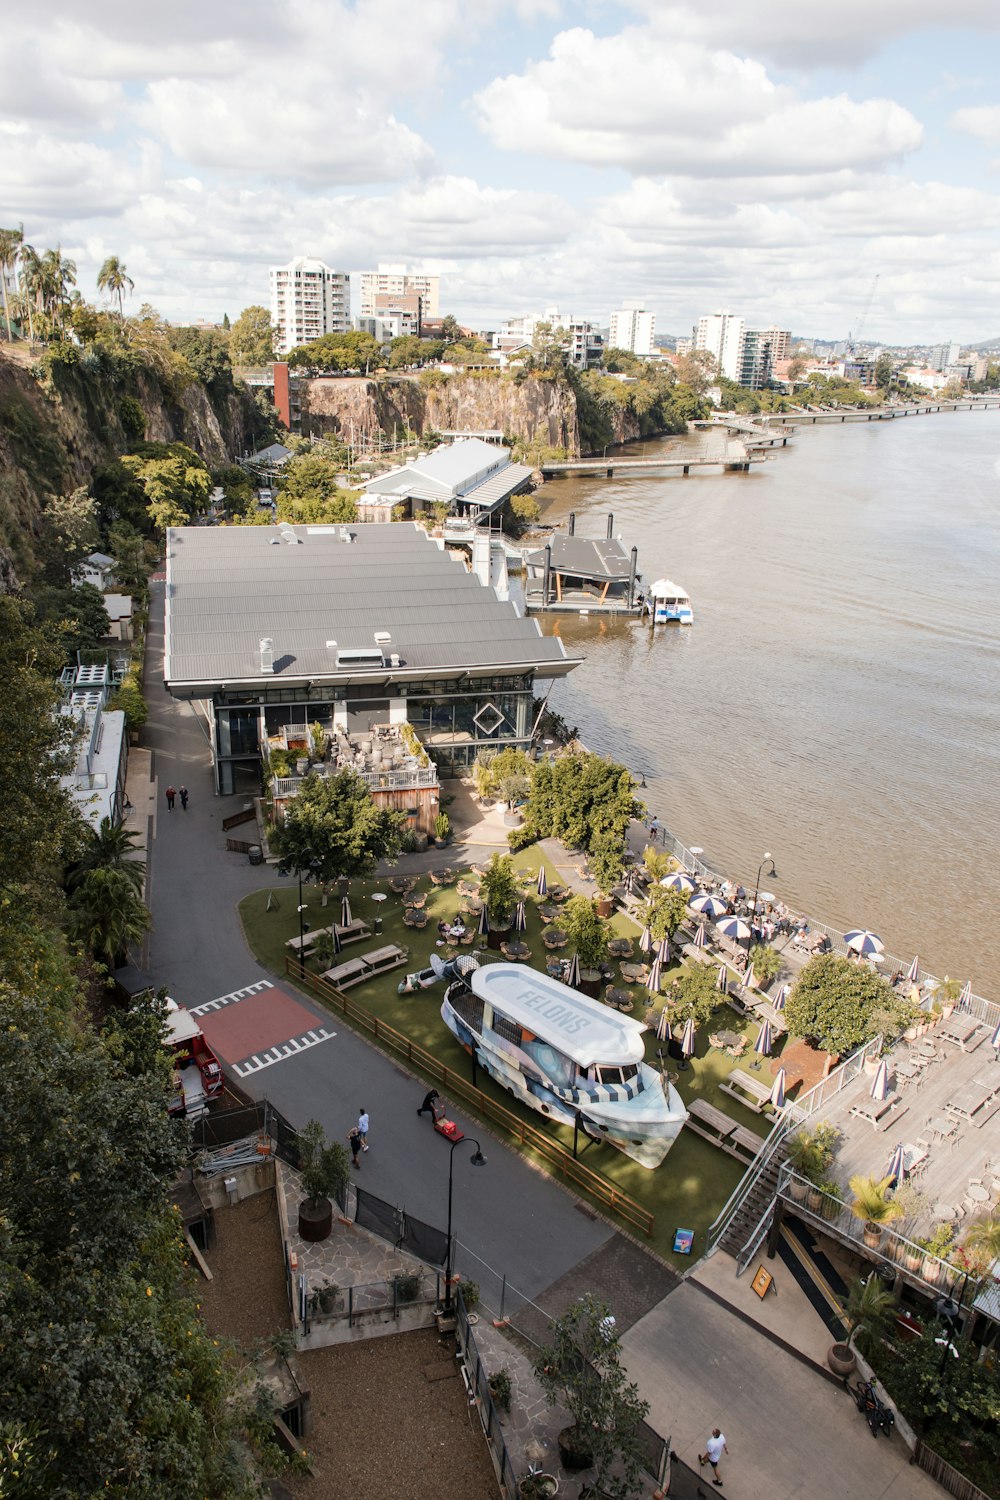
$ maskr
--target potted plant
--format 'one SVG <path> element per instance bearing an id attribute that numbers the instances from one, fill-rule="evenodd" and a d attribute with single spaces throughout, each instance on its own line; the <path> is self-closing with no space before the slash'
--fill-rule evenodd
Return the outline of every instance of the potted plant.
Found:
<path id="1" fill-rule="evenodd" d="M 395 1275 L 391 1281 L 390 1286 L 395 1304 L 407 1304 L 415 1302 L 419 1298 L 422 1287 L 422 1276 L 418 1273 L 401 1273 Z"/>
<path id="2" fill-rule="evenodd" d="M 334 1283 L 326 1279 L 317 1289 L 314 1295 L 315 1299 L 315 1307 L 324 1314 L 329 1314 L 337 1310 L 338 1303 L 340 1299 L 340 1288 Z"/>
<path id="3" fill-rule="evenodd" d="M 895 1301 L 891 1293 L 881 1285 L 877 1276 L 873 1272 L 865 1281 L 857 1280 L 852 1283 L 844 1311 L 844 1319 L 849 1331 L 847 1342 L 839 1341 L 828 1350 L 827 1362 L 833 1372 L 846 1380 L 856 1366 L 855 1343 L 863 1354 L 869 1354 L 884 1338 L 896 1309 Z"/>
<path id="4" fill-rule="evenodd" d="M 899 1218 L 902 1213 L 901 1207 L 889 1196 L 893 1181 L 891 1176 L 878 1180 L 871 1176 L 856 1175 L 850 1179 L 850 1188 L 854 1196 L 850 1211 L 864 1224 L 863 1235 L 865 1245 L 872 1249 L 879 1248 L 883 1226 Z"/>
<path id="5" fill-rule="evenodd" d="M 788 1158 L 797 1177 L 806 1181 L 790 1181 L 791 1196 L 798 1202 L 806 1201 L 810 1193 L 810 1184 L 817 1188 L 823 1182 L 833 1162 L 839 1139 L 839 1132 L 826 1122 L 821 1122 L 812 1129 L 802 1129 L 788 1139 L 787 1146 Z M 817 1211 L 822 1200 L 817 1198 Z"/>
<path id="6" fill-rule="evenodd" d="M 606 953 L 610 930 L 607 923 L 600 917 L 597 904 L 593 899 L 583 895 L 575 895 L 568 900 L 563 911 L 562 924 L 577 953 L 581 969 L 580 989 L 594 998 L 599 994 L 601 981 L 600 966 Z"/>
<path id="7" fill-rule="evenodd" d="M 486 904 L 490 928 L 488 939 L 490 947 L 499 948 L 504 936 L 510 929 L 514 910 L 520 895 L 514 872 L 513 862 L 510 856 L 494 853 L 480 881 L 480 899 Z"/>
<path id="8" fill-rule="evenodd" d="M 622 878 L 624 869 L 623 849 L 606 837 L 593 842 L 589 857 L 589 869 L 593 876 L 600 895 L 597 905 L 598 915 L 603 919 L 610 917 L 614 909 L 613 890 Z"/>
<path id="9" fill-rule="evenodd" d="M 451 831 L 451 825 L 449 815 L 445 811 L 441 811 L 436 815 L 435 822 L 435 833 L 436 843 L 440 846 L 445 846 L 449 842 Z"/>
<path id="10" fill-rule="evenodd" d="M 325 1239 L 331 1231 L 333 1206 L 329 1196 L 343 1189 L 349 1178 L 347 1151 L 339 1142 L 327 1142 L 322 1124 L 311 1119 L 298 1136 L 300 1175 L 305 1198 L 299 1205 L 298 1232 L 303 1240 L 315 1242 Z"/>
<path id="11" fill-rule="evenodd" d="M 512 1386 L 509 1372 L 506 1366 L 503 1366 L 489 1375 L 488 1382 L 490 1392 L 496 1406 L 509 1414 L 511 1408 Z"/>
<path id="12" fill-rule="evenodd" d="M 313 760 L 320 762 L 325 759 L 327 746 L 326 733 L 321 723 L 317 722 L 312 723 L 310 731 L 311 751 Z"/>
<path id="13" fill-rule="evenodd" d="M 649 1404 L 640 1398 L 637 1386 L 629 1382 L 621 1361 L 621 1339 L 607 1304 L 587 1293 L 550 1325 L 551 1341 L 537 1353 L 534 1370 L 550 1404 L 564 1406 L 573 1420 L 559 1435 L 560 1456 L 565 1469 L 593 1468 L 592 1492 L 625 1497 L 635 1493 L 642 1470 L 639 1425 L 649 1412 Z"/>
<path id="14" fill-rule="evenodd" d="M 518 1481 L 518 1495 L 521 1500 L 546 1500 L 546 1497 L 553 1497 L 558 1493 L 559 1483 L 557 1477 L 542 1471 L 540 1467 L 531 1464 L 526 1474 Z"/>
<path id="15" fill-rule="evenodd" d="M 820 1185 L 821 1196 L 819 1210 L 820 1215 L 828 1221 L 832 1222 L 837 1219 L 844 1202 L 844 1193 L 838 1182 L 831 1178 L 825 1178 Z"/>

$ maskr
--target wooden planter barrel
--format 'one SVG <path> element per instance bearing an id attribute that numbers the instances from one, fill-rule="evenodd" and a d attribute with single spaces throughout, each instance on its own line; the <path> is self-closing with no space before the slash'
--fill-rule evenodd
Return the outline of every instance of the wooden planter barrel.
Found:
<path id="1" fill-rule="evenodd" d="M 307 1201 L 301 1202 L 299 1206 L 298 1223 L 299 1237 L 308 1242 L 319 1242 L 329 1236 L 332 1227 L 333 1207 L 331 1200 L 324 1198 L 318 1200 L 315 1205 Z"/>

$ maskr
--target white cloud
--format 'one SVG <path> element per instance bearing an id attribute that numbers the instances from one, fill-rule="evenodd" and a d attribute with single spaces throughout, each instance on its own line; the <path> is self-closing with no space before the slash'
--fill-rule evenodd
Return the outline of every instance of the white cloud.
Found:
<path id="1" fill-rule="evenodd" d="M 968 107 L 957 110 L 952 118 L 952 126 L 965 133 L 990 142 L 1000 141 L 1000 105 L 980 107 Z"/>
<path id="2" fill-rule="evenodd" d="M 25 221 L 26 236 L 30 242 L 42 230 L 55 240 L 64 238 L 67 226 L 76 218 L 99 218 L 120 215 L 136 189 L 136 175 L 108 151 L 89 144 L 69 142 L 21 127 L 0 124 L 0 201 L 7 206 L 7 218 Z"/>
<path id="3" fill-rule="evenodd" d="M 823 172 L 884 164 L 918 147 L 923 131 L 909 111 L 887 98 L 856 102 L 845 96 L 803 100 L 789 87 L 774 83 L 759 62 L 665 37 L 652 29 L 630 28 L 607 38 L 577 27 L 554 37 L 549 57 L 517 74 L 494 80 L 475 98 L 480 120 L 489 137 L 500 147 L 651 174 L 743 173 L 753 175 Z"/>

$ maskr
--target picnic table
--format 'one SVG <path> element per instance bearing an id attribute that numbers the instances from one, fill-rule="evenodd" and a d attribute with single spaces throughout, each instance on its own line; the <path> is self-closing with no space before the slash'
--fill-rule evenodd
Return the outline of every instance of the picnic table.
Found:
<path id="1" fill-rule="evenodd" d="M 972 1083 L 959 1090 L 953 1098 L 945 1104 L 946 1112 L 961 1119 L 970 1120 L 986 1103 L 991 1096 L 987 1090 Z"/>
<path id="2" fill-rule="evenodd" d="M 886 1127 L 889 1122 L 888 1117 L 900 1106 L 902 1097 L 898 1092 L 892 1092 L 883 1100 L 869 1099 L 850 1108 L 850 1114 L 868 1122 L 877 1130 Z"/>
<path id="3" fill-rule="evenodd" d="M 692 1118 L 708 1126 L 720 1140 L 732 1135 L 737 1128 L 736 1122 L 729 1116 L 706 1100 L 694 1099 L 687 1105 L 689 1124 Z"/>
<path id="4" fill-rule="evenodd" d="M 727 1082 L 720 1085 L 721 1090 L 755 1112 L 759 1112 L 766 1103 L 770 1102 L 770 1088 L 762 1082 L 741 1069 L 730 1070 Z"/>
<path id="5" fill-rule="evenodd" d="M 737 1125 L 730 1138 L 733 1144 L 740 1147 L 750 1153 L 751 1157 L 756 1157 L 760 1150 L 763 1143 L 763 1138 L 747 1127 L 742 1125 Z"/>
<path id="6" fill-rule="evenodd" d="M 967 1187 L 965 1194 L 966 1198 L 975 1204 L 983 1204 L 988 1202 L 990 1196 L 988 1190 L 980 1184 L 973 1184 Z"/>
<path id="7" fill-rule="evenodd" d="M 929 1119 L 925 1128 L 930 1133 L 943 1138 L 954 1134 L 958 1127 L 957 1119 L 939 1115 Z"/>
<path id="8" fill-rule="evenodd" d="M 939 1035 L 945 1040 L 951 1042 L 963 1051 L 973 1051 L 985 1037 L 985 1032 L 975 1018 L 953 1014 L 942 1023 L 939 1029 Z"/>
<path id="9" fill-rule="evenodd" d="M 342 946 L 371 937 L 371 928 L 362 918 L 354 918 L 350 924 L 345 925 L 335 924 L 337 934 Z M 301 951 L 307 954 L 323 935 L 330 932 L 331 926 L 327 925 L 307 932 L 302 937 L 296 936 L 286 941 L 286 946 L 296 953 Z"/>

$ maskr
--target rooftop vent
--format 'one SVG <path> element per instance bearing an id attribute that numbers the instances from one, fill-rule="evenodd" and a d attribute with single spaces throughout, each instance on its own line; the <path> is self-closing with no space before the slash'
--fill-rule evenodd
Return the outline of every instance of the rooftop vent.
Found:
<path id="1" fill-rule="evenodd" d="M 383 647 L 391 642 L 391 635 L 389 632 L 381 631 L 374 633 L 373 639 L 378 646 Z"/>
<path id="2" fill-rule="evenodd" d="M 392 653 L 389 659 L 390 665 L 394 668 L 399 668 L 401 665 L 401 656 L 397 653 Z"/>
<path id="3" fill-rule="evenodd" d="M 274 673 L 274 644 L 272 638 L 264 638 L 259 641 L 260 657 L 260 667 L 262 673 Z"/>

